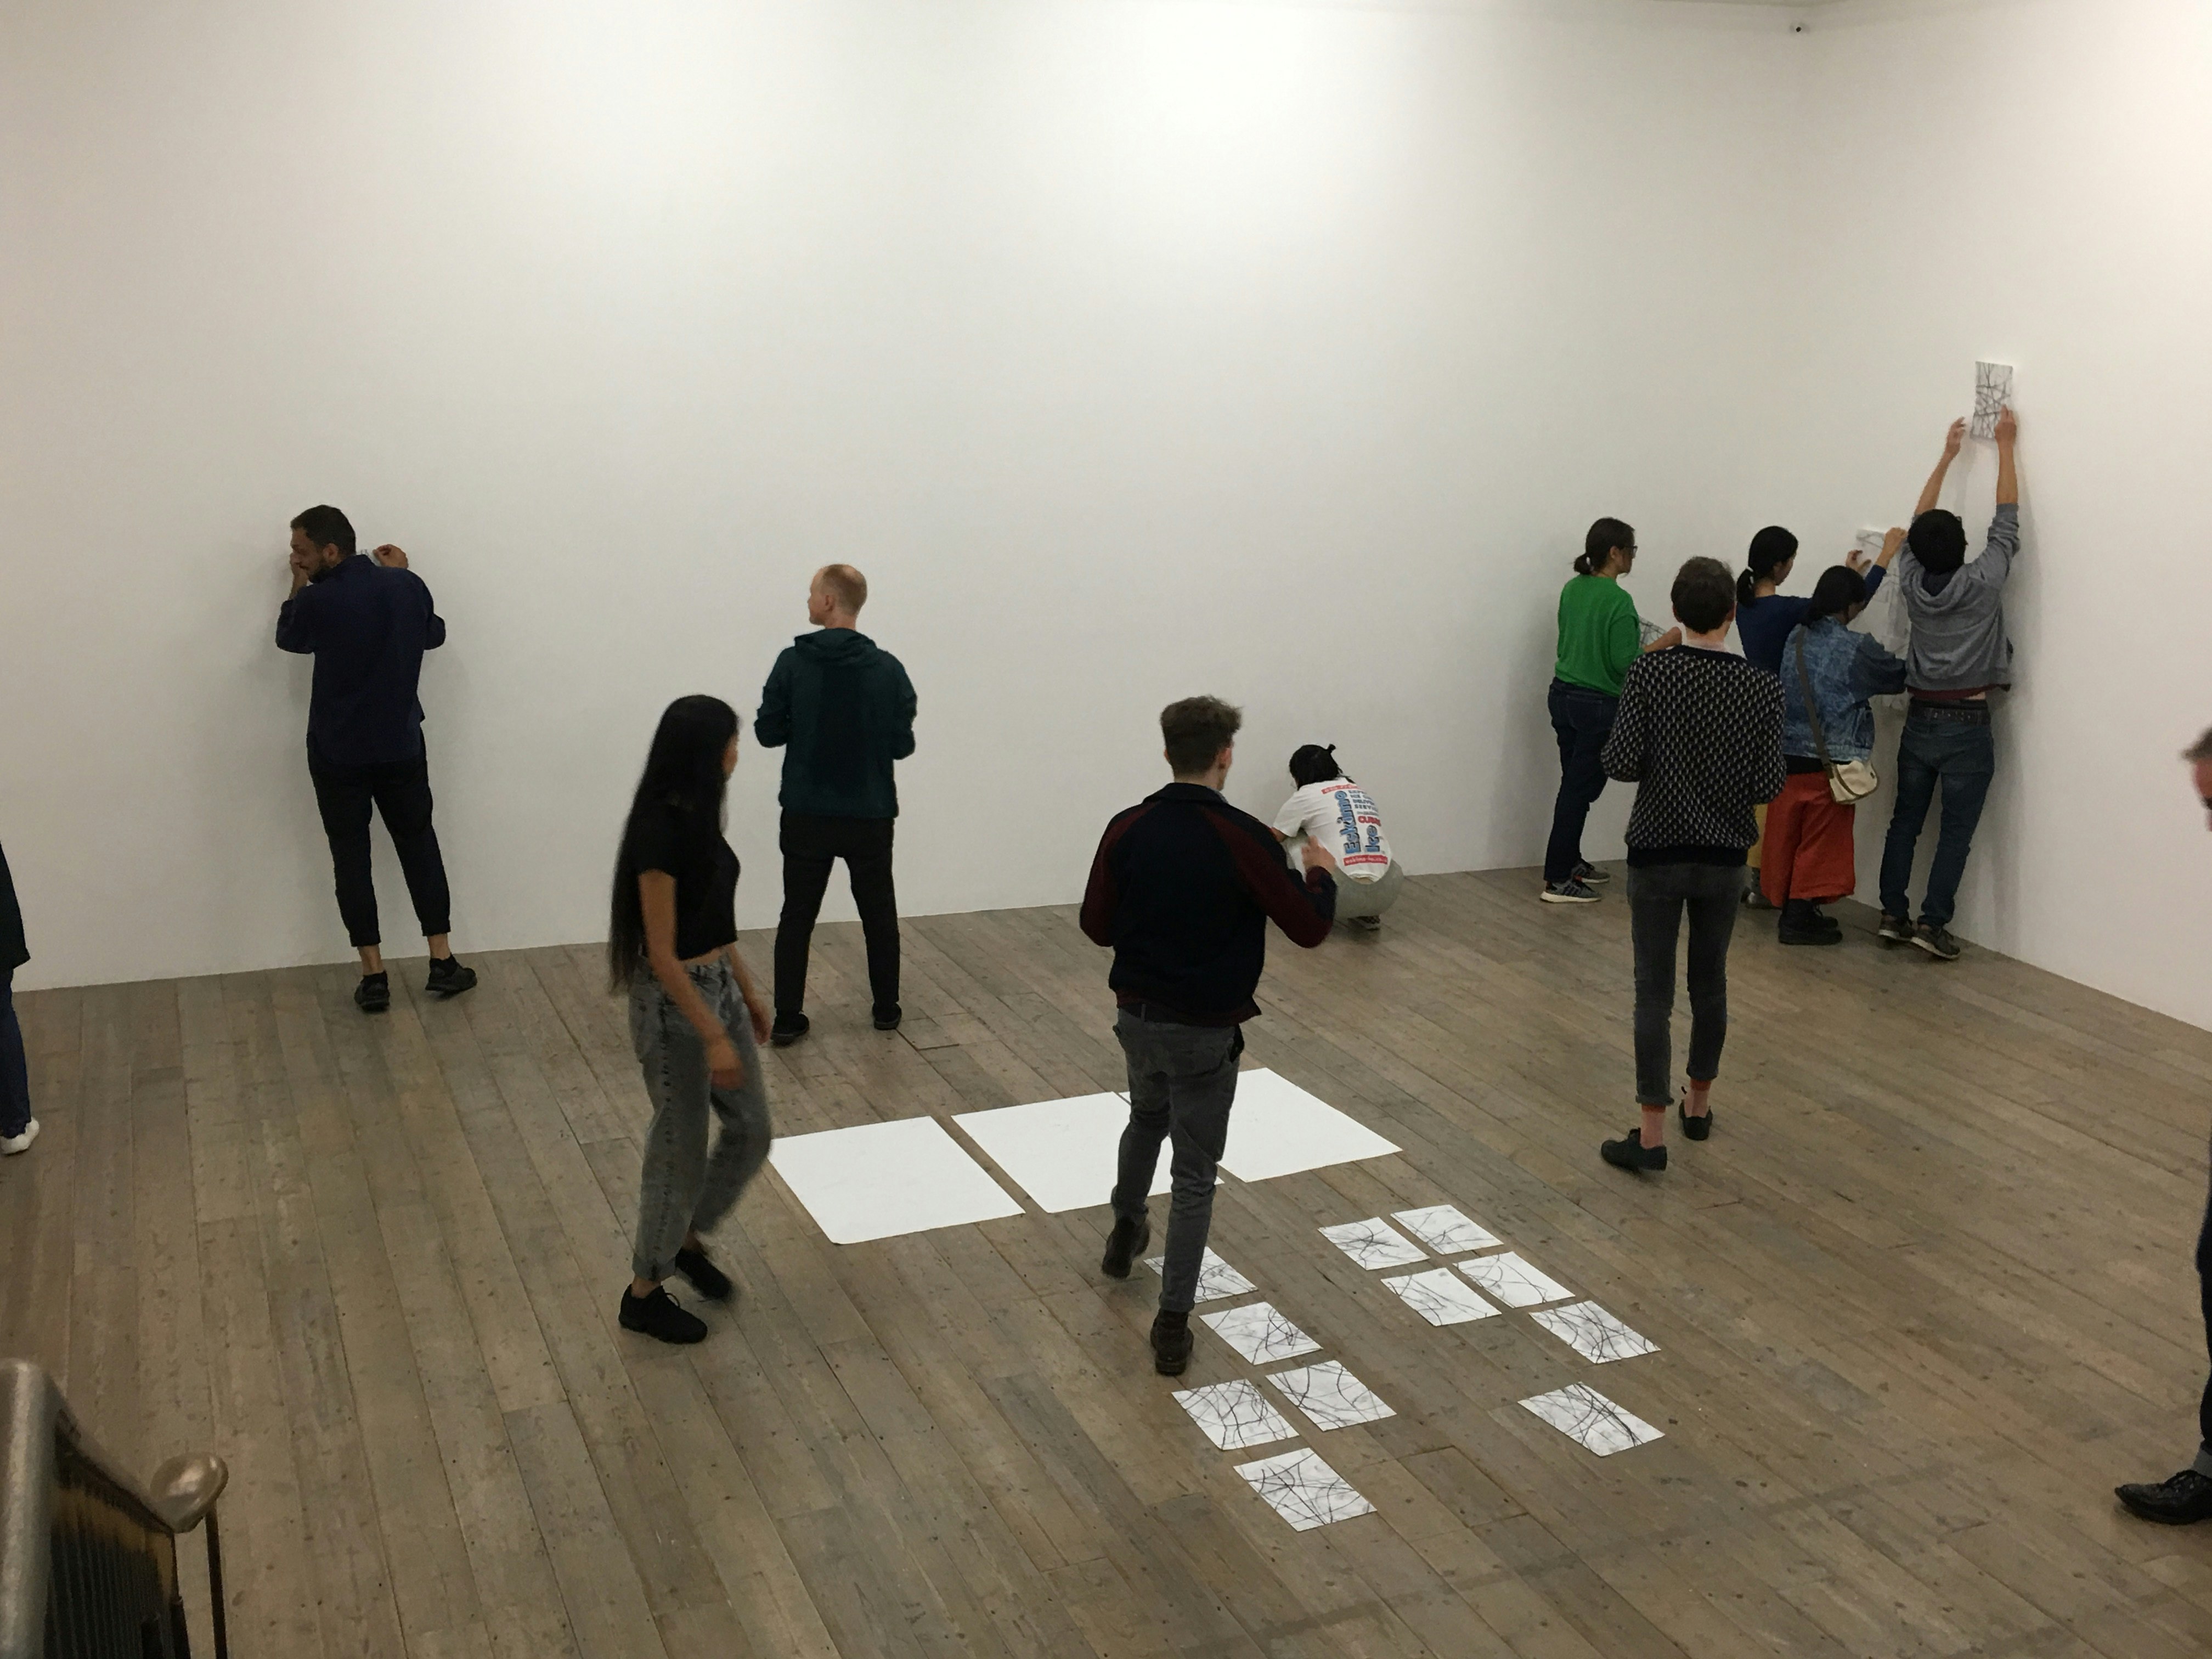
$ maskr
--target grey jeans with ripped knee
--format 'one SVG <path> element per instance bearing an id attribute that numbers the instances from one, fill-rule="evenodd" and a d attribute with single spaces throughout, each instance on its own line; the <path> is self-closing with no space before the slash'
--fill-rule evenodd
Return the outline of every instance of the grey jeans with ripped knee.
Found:
<path id="1" fill-rule="evenodd" d="M 675 1255 L 690 1231 L 708 1231 L 727 1214 L 768 1156 L 773 1133 L 763 1073 L 750 1018 L 734 975 L 723 958 L 685 969 L 696 989 L 729 1035 L 744 1072 L 738 1087 L 726 1091 L 712 1084 L 703 1042 L 676 1003 L 650 975 L 641 978 L 632 988 L 629 1007 L 631 1036 L 654 1110 L 644 1146 L 633 1269 L 639 1278 L 658 1282 L 672 1273 Z M 720 1121 L 710 1154 L 708 1142 L 709 1113 Z"/>

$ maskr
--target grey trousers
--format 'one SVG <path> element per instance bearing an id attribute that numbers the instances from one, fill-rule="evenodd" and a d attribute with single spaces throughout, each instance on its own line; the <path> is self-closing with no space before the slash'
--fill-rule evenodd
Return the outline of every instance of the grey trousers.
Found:
<path id="1" fill-rule="evenodd" d="M 1188 1312 L 1193 1308 L 1208 1234 L 1218 1160 L 1224 1148 L 1243 1042 L 1241 1028 L 1199 1026 L 1141 1018 L 1125 1007 L 1116 1018 L 1115 1031 L 1127 1059 L 1131 1116 L 1121 1139 L 1112 1207 L 1116 1218 L 1144 1217 L 1163 1139 L 1172 1139 L 1171 1195 L 1159 1306 L 1164 1311 Z"/>
<path id="2" fill-rule="evenodd" d="M 773 1133 L 763 1077 L 750 1019 L 734 975 L 723 958 L 687 968 L 691 981 L 728 1033 L 744 1068 L 739 1087 L 726 1091 L 712 1085 L 703 1042 L 676 1004 L 648 974 L 632 988 L 629 1015 L 633 1044 L 654 1110 L 644 1146 L 633 1269 L 637 1277 L 658 1282 L 672 1273 L 675 1255 L 690 1231 L 708 1231 L 726 1215 L 768 1156 Z M 710 1110 L 721 1124 L 709 1154 L 707 1134 Z"/>

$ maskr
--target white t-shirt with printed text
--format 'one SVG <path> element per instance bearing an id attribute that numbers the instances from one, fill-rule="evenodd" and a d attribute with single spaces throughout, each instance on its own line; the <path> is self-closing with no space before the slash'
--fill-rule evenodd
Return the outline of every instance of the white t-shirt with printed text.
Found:
<path id="1" fill-rule="evenodd" d="M 1387 872 L 1392 856 L 1376 804 L 1364 790 L 1350 780 L 1340 778 L 1299 787 L 1277 813 L 1273 827 L 1288 838 L 1303 833 L 1328 849 L 1345 875 L 1355 880 L 1374 881 Z"/>

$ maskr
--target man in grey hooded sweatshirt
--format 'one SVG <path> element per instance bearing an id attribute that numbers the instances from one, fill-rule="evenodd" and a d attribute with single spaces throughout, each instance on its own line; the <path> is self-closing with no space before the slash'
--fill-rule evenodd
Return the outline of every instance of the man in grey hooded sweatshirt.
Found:
<path id="1" fill-rule="evenodd" d="M 1960 948 L 1948 930 L 1958 890 L 1995 769 L 1990 692 L 2010 686 L 2013 649 L 2003 619 L 2002 592 L 2020 544 L 2015 417 L 2008 407 L 1994 427 L 1999 461 L 1995 514 L 1981 556 L 1967 562 L 1966 531 L 1958 515 L 1935 507 L 1949 467 L 1964 440 L 1966 422 L 1954 422 L 1942 455 L 1922 493 L 1896 578 L 1911 628 L 1906 672 L 1911 702 L 1898 751 L 1896 798 L 1879 876 L 1882 915 L 1876 933 L 1885 944 L 1913 944 L 1943 962 L 1956 959 Z M 1940 782 L 1942 793 L 1941 827 L 1917 927 L 1911 921 L 1908 890 L 1917 842 Z"/>

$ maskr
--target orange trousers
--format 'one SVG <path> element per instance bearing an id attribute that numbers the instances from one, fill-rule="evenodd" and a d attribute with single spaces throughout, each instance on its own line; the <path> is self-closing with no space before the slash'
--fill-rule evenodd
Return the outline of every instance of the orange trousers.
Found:
<path id="1" fill-rule="evenodd" d="M 1759 872 L 1762 891 L 1778 907 L 1792 898 L 1826 903 L 1853 894 L 1856 884 L 1854 837 L 1855 807 L 1833 801 L 1826 773 L 1790 774 L 1781 794 L 1768 805 Z"/>

